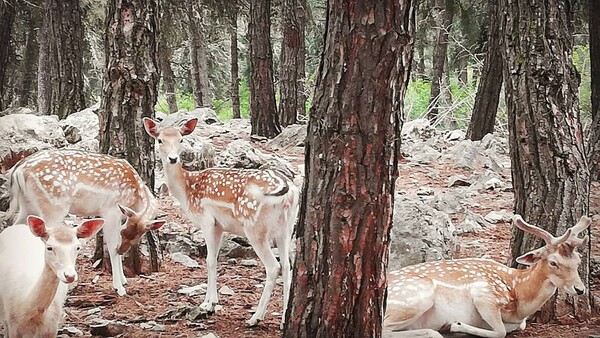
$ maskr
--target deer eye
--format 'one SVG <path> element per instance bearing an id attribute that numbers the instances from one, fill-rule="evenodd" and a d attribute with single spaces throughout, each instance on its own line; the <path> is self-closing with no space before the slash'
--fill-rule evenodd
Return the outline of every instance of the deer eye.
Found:
<path id="1" fill-rule="evenodd" d="M 81 250 L 81 248 L 79 245 L 76 249 L 77 251 Z"/>
<path id="2" fill-rule="evenodd" d="M 45 248 L 48 250 L 46 251 L 50 251 L 50 252 L 54 250 L 52 249 L 54 248 L 50 247 Z"/>
<path id="3" fill-rule="evenodd" d="M 549 265 L 552 267 L 553 267 L 557 268 L 558 266 L 558 264 L 554 261 L 549 261 Z"/>
<path id="4" fill-rule="evenodd" d="M 160 139 L 158 139 L 158 143 L 161 144 L 164 142 Z"/>

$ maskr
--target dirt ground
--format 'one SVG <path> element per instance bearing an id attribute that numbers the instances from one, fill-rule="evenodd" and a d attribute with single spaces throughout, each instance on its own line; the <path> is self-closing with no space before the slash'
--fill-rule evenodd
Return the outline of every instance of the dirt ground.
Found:
<path id="1" fill-rule="evenodd" d="M 192 321 L 186 319 L 176 320 L 165 319 L 161 316 L 184 305 L 200 305 L 204 295 L 191 296 L 180 294 L 176 291 L 183 285 L 192 286 L 207 282 L 204 258 L 199 260 L 200 268 L 188 268 L 173 262 L 167 256 L 164 260 L 161 272 L 146 276 L 130 278 L 127 286 L 128 296 L 118 297 L 112 288 L 110 276 L 102 271 L 93 269 L 88 259 L 83 258 L 78 286 L 73 290 L 68 301 L 66 323 L 83 331 L 85 336 L 90 336 L 89 314 L 99 312 L 102 318 L 121 321 L 132 324 L 122 337 L 200 337 L 211 332 L 222 338 L 233 337 L 277 337 L 281 335 L 279 327 L 281 313 L 282 293 L 281 287 L 277 286 L 270 303 L 265 321 L 253 328 L 248 328 L 244 322 L 251 316 L 252 309 L 258 302 L 265 273 L 261 263 L 254 267 L 246 267 L 227 261 L 220 261 L 218 269 L 218 286 L 226 285 L 234 291 L 234 295 L 220 295 L 222 310 L 209 318 Z M 460 245 L 456 251 L 456 258 L 486 256 L 505 263 L 509 253 L 510 223 L 497 223 L 494 228 L 478 233 L 467 234 L 460 237 Z M 449 192 L 446 181 L 451 175 L 470 173 L 454 170 L 443 164 L 432 166 L 415 166 L 403 161 L 400 167 L 400 178 L 396 187 L 406 195 L 415 195 L 419 187 L 426 186 L 432 187 L 437 195 Z M 587 337 L 591 334 L 600 334 L 600 315 L 578 324 L 568 315 L 561 317 L 559 323 L 543 324 L 530 323 L 524 332 L 512 333 L 508 337 L 536 337 L 541 338 L 572 337 Z M 492 190 L 479 192 L 476 205 L 468 206 L 469 210 L 484 215 L 491 211 L 512 210 L 512 191 L 501 192 Z M 192 228 L 173 205 L 169 196 L 161 199 L 162 211 L 167 213 L 170 221 L 179 221 Z M 594 185 L 591 214 L 597 214 L 599 209 L 600 186 Z M 152 331 L 142 328 L 142 323 L 152 321 L 164 326 L 162 331 Z M 297 160 L 295 164 L 301 163 L 303 153 L 296 149 L 287 153 Z M 594 254 L 600 254 L 600 244 L 597 237 L 592 236 Z M 441 174 L 435 180 L 426 175 L 433 169 Z M 217 138 L 213 140 L 218 149 L 226 140 Z M 594 222 L 593 234 L 599 230 L 600 222 Z M 600 289 L 596 280 L 592 292 L 599 293 Z M 506 171 L 504 182 L 510 182 L 510 172 Z M 92 242 L 85 253 L 91 257 Z M 452 220 L 456 224 L 462 221 L 459 215 Z M 248 135 L 237 135 L 244 138 Z M 269 150 L 265 145 L 260 147 Z"/>

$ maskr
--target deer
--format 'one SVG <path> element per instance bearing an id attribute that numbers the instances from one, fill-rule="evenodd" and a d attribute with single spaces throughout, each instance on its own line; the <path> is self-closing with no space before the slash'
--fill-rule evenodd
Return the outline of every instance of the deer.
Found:
<path id="1" fill-rule="evenodd" d="M 519 264 L 526 265 L 527 269 L 513 269 L 489 259 L 463 259 L 423 263 L 406 267 L 388 274 L 388 287 L 387 306 L 384 317 L 384 329 L 390 337 L 426 337 L 439 338 L 444 337 L 437 331 L 456 333 L 463 333 L 481 337 L 505 337 L 508 332 L 525 329 L 526 318 L 541 308 L 557 289 L 562 289 L 572 295 L 581 295 L 587 290 L 578 273 L 578 267 L 581 262 L 580 255 L 576 249 L 587 245 L 589 237 L 578 238 L 578 235 L 589 227 L 592 220 L 584 215 L 576 225 L 570 228 L 560 237 L 555 237 L 545 230 L 525 222 L 520 215 L 515 215 L 512 220 L 516 226 L 526 232 L 534 235 L 545 242 L 544 246 L 526 253 L 515 259 Z"/>
<path id="2" fill-rule="evenodd" d="M 13 218 L 16 213 L 15 224 L 23 223 L 28 215 L 36 215 L 44 218 L 49 226 L 60 224 L 68 213 L 90 217 L 101 216 L 105 221 L 104 236 L 110 258 L 112 273 L 112 284 L 118 295 L 123 296 L 127 293 L 124 286 L 128 283 L 123 271 L 122 256 L 133 245 L 138 243 L 142 235 L 149 231 L 158 229 L 165 224 L 165 220 L 157 220 L 158 202 L 136 171 L 127 161 L 103 154 L 92 153 L 76 150 L 44 150 L 23 159 L 14 166 L 9 173 L 11 192 L 11 199 L 7 218 Z M 122 217 L 127 218 L 122 225 Z"/>
<path id="3" fill-rule="evenodd" d="M 14 224 L 0 233 L 0 290 L 0 320 L 5 325 L 5 336 L 12 338 L 21 337 L 56 337 L 63 316 L 63 308 L 69 285 L 77 281 L 78 275 L 75 266 L 77 256 L 81 246 L 80 239 L 91 238 L 103 225 L 104 219 L 88 219 L 75 228 L 66 225 L 48 226 L 44 219 L 31 215 L 26 218 L 26 224 Z"/>
<path id="4" fill-rule="evenodd" d="M 272 170 L 219 168 L 210 168 L 200 171 L 188 171 L 183 168 L 180 156 L 182 138 L 194 131 L 198 122 L 197 118 L 187 120 L 177 127 L 171 126 L 160 128 L 158 123 L 147 117 L 143 121 L 146 132 L 158 142 L 158 154 L 162 161 L 166 185 L 192 223 L 202 230 L 206 244 L 207 252 L 206 260 L 208 273 L 207 294 L 200 308 L 208 312 L 213 312 L 218 300 L 216 279 L 217 275 L 217 257 L 224 232 L 246 237 L 266 269 L 266 281 L 256 311 L 247 322 L 248 326 L 253 326 L 263 319 L 280 270 L 283 278 L 283 316 L 285 316 L 291 282 L 291 273 L 289 251 L 293 227 L 298 210 L 299 190 L 290 179 Z M 275 241 L 280 257 L 279 263 L 270 248 L 271 239 Z"/>

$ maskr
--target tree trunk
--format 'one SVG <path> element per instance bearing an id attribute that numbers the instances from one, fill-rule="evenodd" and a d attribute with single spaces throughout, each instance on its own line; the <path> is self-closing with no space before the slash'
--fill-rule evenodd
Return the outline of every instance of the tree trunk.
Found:
<path id="1" fill-rule="evenodd" d="M 509 140 L 515 201 L 515 213 L 523 215 L 526 221 L 543 227 L 554 235 L 563 234 L 567 227 L 575 224 L 581 216 L 587 214 L 589 205 L 589 173 L 586 161 L 578 105 L 578 77 L 571 58 L 573 33 L 571 8 L 562 1 L 531 0 L 526 7 L 509 0 L 501 0 L 499 9 L 503 16 L 503 46 L 504 74 L 509 132 Z M 548 302 L 541 310 L 539 319 L 548 321 L 564 314 L 564 310 L 575 313 L 578 318 L 584 318 L 590 313 L 591 293 L 584 296 Z M 511 265 L 516 266 L 515 258 L 541 244 L 539 239 L 525 234 L 515 226 L 511 240 Z M 583 250 L 580 271 L 582 279 L 589 289 L 589 251 Z"/>
<path id="2" fill-rule="evenodd" d="M 0 1 L 0 111 L 4 109 L 9 103 L 4 103 L 3 100 L 5 89 L 6 74 L 9 63 L 10 48 L 11 44 L 10 42 L 13 25 L 15 17 L 15 4 L 10 1 Z"/>
<path id="3" fill-rule="evenodd" d="M 445 66 L 447 63 L 448 39 L 449 31 L 452 23 L 454 12 L 454 0 L 436 0 L 436 6 L 439 12 L 438 17 L 436 21 L 438 26 L 438 35 L 437 42 L 434 47 L 432 65 L 431 87 L 429 105 L 430 109 L 426 116 L 432 121 L 437 120 L 439 113 L 439 108 L 438 108 L 441 97 L 441 86 L 443 79 Z"/>
<path id="4" fill-rule="evenodd" d="M 419 58 L 417 64 L 417 79 L 424 80 L 427 78 L 425 70 L 425 47 L 423 43 L 422 43 L 417 47 Z"/>
<path id="5" fill-rule="evenodd" d="M 175 33 L 173 27 L 173 18 L 170 5 L 173 5 L 169 2 L 163 4 L 163 14 L 161 18 L 160 44 L 159 49 L 159 58 L 161 74 L 166 100 L 168 105 L 169 113 L 174 113 L 178 111 L 175 80 L 174 74 L 171 66 L 172 48 L 169 42 L 171 35 Z"/>
<path id="6" fill-rule="evenodd" d="M 48 115 L 57 115 L 61 119 L 86 107 L 83 77 L 83 34 L 82 15 L 78 0 L 45 0 L 43 7 L 43 22 L 39 34 L 39 41 L 40 47 L 38 69 L 38 109 L 41 114 Z"/>
<path id="7" fill-rule="evenodd" d="M 284 337 L 381 337 L 388 254 L 389 234 L 391 227 L 394 190 L 400 146 L 399 132 L 401 128 L 403 99 L 406 91 L 412 55 L 412 44 L 414 40 L 416 2 L 407 0 L 383 2 L 374 0 L 330 0 L 328 6 L 324 50 L 317 79 L 315 95 L 310 114 L 306 150 L 306 172 L 299 220 L 296 230 L 298 238 L 290 304 L 285 323 Z"/>
<path id="8" fill-rule="evenodd" d="M 498 2 L 495 0 L 489 0 L 488 4 L 489 8 L 489 14 L 488 37 L 486 55 L 482 75 L 478 87 L 472 114 L 466 137 L 474 141 L 481 140 L 487 133 L 493 133 L 499 101 L 500 93 L 502 85 L 502 53 L 500 27 L 501 23 L 498 10 Z"/>
<path id="9" fill-rule="evenodd" d="M 458 60 L 458 79 L 461 86 L 466 86 L 468 83 L 468 77 L 469 55 L 467 51 L 462 51 L 459 53 Z"/>
<path id="10" fill-rule="evenodd" d="M 188 32 L 190 43 L 190 51 L 192 83 L 196 107 L 210 106 L 212 102 L 211 93 L 209 86 L 207 61 L 206 56 L 206 48 L 204 42 L 202 22 L 202 16 L 198 1 L 189 1 L 187 14 L 188 16 Z"/>
<path id="11" fill-rule="evenodd" d="M 305 37 L 306 15 L 305 9 L 307 5 L 304 0 L 284 0 L 282 5 L 283 17 L 283 36 L 281 52 L 280 77 L 279 85 L 280 91 L 280 97 L 279 114 L 281 125 L 286 126 L 297 123 L 299 116 L 305 116 L 305 107 L 306 97 L 304 88 L 305 76 Z"/>
<path id="12" fill-rule="evenodd" d="M 235 8 L 231 14 L 230 34 L 231 46 L 231 97 L 233 114 L 233 118 L 241 118 L 240 104 L 239 87 L 239 58 L 238 53 L 237 14 L 237 8 Z"/>
<path id="13" fill-rule="evenodd" d="M 103 83 L 101 107 L 98 113 L 100 122 L 100 151 L 129 161 L 153 192 L 154 185 L 154 141 L 145 133 L 142 121 L 144 117 L 154 118 L 154 108 L 157 98 L 157 86 L 159 81 L 158 66 L 158 0 L 136 0 L 125 2 L 118 0 L 110 0 L 108 5 L 105 29 L 106 68 Z M 142 271 L 140 251 L 137 247 L 132 247 L 125 260 L 125 267 L 138 274 Z M 151 257 L 151 266 L 158 266 L 158 256 Z M 151 253 L 157 250 L 151 249 Z"/>
<path id="14" fill-rule="evenodd" d="M 281 128 L 277 113 L 273 77 L 273 64 L 272 51 L 270 37 L 270 0 L 250 0 L 250 16 L 248 26 L 248 36 L 250 44 L 250 96 L 251 134 L 271 138 L 276 136 L 281 132 Z"/>
<path id="15" fill-rule="evenodd" d="M 40 16 L 37 8 L 30 8 L 26 14 L 27 18 L 28 30 L 26 37 L 24 54 L 21 67 L 22 76 L 18 94 L 19 100 L 19 106 L 24 107 L 30 105 L 32 86 L 36 80 L 36 65 L 38 61 L 38 49 L 39 49 L 36 32 L 39 28 L 40 20 Z"/>
<path id="16" fill-rule="evenodd" d="M 588 0 L 589 24 L 590 65 L 591 69 L 591 113 L 593 121 L 591 131 L 591 140 L 589 148 L 590 152 L 589 158 L 591 179 L 596 181 L 600 179 L 600 1 L 594 0 Z"/>

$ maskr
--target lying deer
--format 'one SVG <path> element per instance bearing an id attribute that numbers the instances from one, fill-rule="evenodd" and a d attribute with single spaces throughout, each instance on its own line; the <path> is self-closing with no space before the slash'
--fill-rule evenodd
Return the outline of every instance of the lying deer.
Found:
<path id="1" fill-rule="evenodd" d="M 508 332 L 525 328 L 527 317 L 535 312 L 560 288 L 573 295 L 582 295 L 586 289 L 580 278 L 577 270 L 581 260 L 575 248 L 586 246 L 589 237 L 578 238 L 578 234 L 587 229 L 592 221 L 584 215 L 576 225 L 568 229 L 564 235 L 557 238 L 542 229 L 524 222 L 521 216 L 516 215 L 513 220 L 519 228 L 544 240 L 546 245 L 541 248 L 531 251 L 517 258 L 518 263 L 528 265 L 528 269 L 512 269 L 491 260 L 479 259 L 465 259 L 417 264 L 388 274 L 388 295 L 384 323 L 384 330 L 401 331 L 388 335 L 392 337 L 442 337 L 436 330 L 447 329 L 451 332 L 464 333 L 482 337 L 505 337 Z"/>
<path id="2" fill-rule="evenodd" d="M 75 268 L 76 258 L 81 244 L 79 239 L 92 237 L 102 226 L 104 221 L 100 219 L 87 220 L 75 228 L 62 225 L 47 227 L 44 220 L 35 216 L 28 216 L 26 224 L 16 224 L 5 229 L 0 235 L 0 317 L 10 338 L 23 337 L 56 337 L 59 325 L 62 320 L 63 308 L 68 289 L 67 284 L 77 281 L 77 273 Z"/>
<path id="3" fill-rule="evenodd" d="M 11 202 L 8 214 L 9 219 L 18 211 L 15 223 L 24 223 L 27 215 L 32 214 L 44 218 L 49 226 L 60 224 L 69 212 L 79 216 L 99 216 L 105 219 L 104 236 L 108 249 L 112 268 L 113 286 L 121 296 L 127 294 L 124 286 L 127 282 L 123 272 L 122 255 L 148 231 L 160 228 L 166 221 L 154 220 L 158 209 L 157 201 L 133 167 L 125 160 L 106 155 L 73 150 L 49 150 L 36 153 L 22 160 L 13 167 L 9 176 L 11 181 Z M 125 225 L 120 224 L 123 214 L 127 218 Z"/>
<path id="4" fill-rule="evenodd" d="M 162 160 L 167 186 L 191 221 L 202 229 L 207 248 L 208 285 L 206 297 L 201 307 L 207 311 L 212 311 L 218 302 L 216 281 L 217 273 L 217 257 L 224 232 L 245 236 L 266 268 L 266 282 L 256 311 L 247 323 L 252 326 L 263 320 L 270 297 L 280 270 L 280 266 L 270 248 L 270 240 L 275 240 L 279 253 L 284 285 L 284 299 L 283 314 L 285 314 L 291 280 L 289 253 L 292 230 L 298 208 L 299 190 L 291 181 L 284 176 L 271 170 L 217 169 L 208 169 L 197 172 L 190 172 L 183 169 L 180 157 L 182 137 L 191 133 L 196 127 L 197 119 L 192 119 L 184 123 L 180 128 L 170 127 L 159 129 L 157 122 L 145 117 L 144 122 L 146 132 L 158 141 L 159 156 Z"/>

